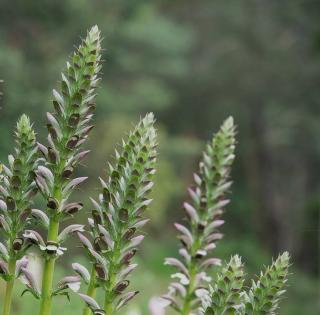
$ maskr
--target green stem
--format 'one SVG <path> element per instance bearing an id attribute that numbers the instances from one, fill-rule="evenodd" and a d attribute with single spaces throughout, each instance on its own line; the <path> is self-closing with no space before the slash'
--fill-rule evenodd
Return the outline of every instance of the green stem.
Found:
<path id="1" fill-rule="evenodd" d="M 90 280 L 89 287 L 88 285 L 87 295 L 93 298 L 95 297 L 96 293 L 96 272 L 94 267 L 92 267 L 91 275 Z M 91 312 L 90 308 L 86 307 L 83 312 L 83 315 L 90 315 L 91 313 Z"/>
<path id="2" fill-rule="evenodd" d="M 191 261 L 189 268 L 190 279 L 188 280 L 190 281 L 187 289 L 187 293 L 184 299 L 182 308 L 181 313 L 181 315 L 189 315 L 189 314 L 191 311 L 191 305 L 194 288 L 196 279 L 197 271 L 196 265 L 194 265 Z"/>
<path id="3" fill-rule="evenodd" d="M 106 290 L 105 295 L 104 309 L 106 314 L 109 315 L 113 315 L 114 311 L 113 304 L 114 300 L 114 296 L 113 291 L 116 284 L 117 275 L 119 270 L 119 267 L 117 263 L 119 259 L 120 255 L 120 251 L 119 244 L 116 240 L 113 255 L 113 256 L 110 261 L 109 270 L 109 278 L 107 282 Z M 121 229 L 118 236 L 122 234 L 122 230 Z"/>
<path id="4" fill-rule="evenodd" d="M 42 282 L 42 289 L 40 311 L 40 315 L 50 315 L 52 306 L 52 293 L 53 277 L 56 257 L 53 254 L 51 257 L 47 256 L 45 263 L 44 272 Z M 51 218 L 48 233 L 48 241 L 57 242 L 58 235 L 59 231 L 59 222 Z"/>
<path id="5" fill-rule="evenodd" d="M 110 276 L 108 289 L 106 290 L 105 297 L 104 309 L 106 314 L 111 315 L 113 314 L 113 293 L 112 291 L 115 284 L 116 278 L 116 273 L 114 272 L 112 272 Z"/>
<path id="6" fill-rule="evenodd" d="M 15 277 L 16 259 L 14 258 L 12 259 L 10 259 L 8 269 L 9 269 L 9 273 L 12 278 L 6 283 L 6 290 L 4 303 L 3 310 L 3 315 L 9 315 L 10 313 L 11 306 L 12 302 L 12 296 L 14 285 Z"/>

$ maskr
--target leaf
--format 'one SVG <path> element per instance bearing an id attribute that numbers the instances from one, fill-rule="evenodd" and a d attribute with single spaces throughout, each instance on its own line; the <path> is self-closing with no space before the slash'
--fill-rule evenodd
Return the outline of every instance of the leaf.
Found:
<path id="1" fill-rule="evenodd" d="M 67 276 L 60 280 L 58 284 L 58 287 L 62 289 L 64 288 L 68 288 L 72 290 L 74 292 L 78 292 L 80 288 L 81 282 L 81 278 L 78 274 L 77 276 Z"/>
<path id="2" fill-rule="evenodd" d="M 121 270 L 119 274 L 118 273 L 118 278 L 121 280 L 125 279 L 138 265 L 139 264 L 129 264 L 125 269 Z"/>
<path id="3" fill-rule="evenodd" d="M 29 262 L 27 257 L 26 256 L 16 262 L 15 273 L 15 277 L 19 277 L 22 272 L 22 269 L 27 267 L 28 263 Z"/>
<path id="4" fill-rule="evenodd" d="M 22 272 L 22 276 L 21 274 L 20 279 L 31 291 L 32 292 L 39 296 L 40 294 L 40 289 L 38 286 L 37 281 L 32 273 L 26 268 L 22 268 L 21 270 Z"/>
<path id="5" fill-rule="evenodd" d="M 47 215 L 41 210 L 37 209 L 32 209 L 32 213 L 31 211 L 33 217 L 37 218 L 44 227 L 48 228 L 49 226 L 49 219 Z"/>
<path id="6" fill-rule="evenodd" d="M 77 187 L 79 185 L 86 180 L 87 180 L 88 177 L 78 177 L 80 178 L 76 178 L 72 180 L 67 184 L 63 190 L 63 194 L 68 194 L 69 192 L 70 191 Z"/>
<path id="7" fill-rule="evenodd" d="M 186 238 L 184 238 L 190 247 L 193 242 L 193 237 L 190 231 L 184 226 L 180 224 L 176 223 L 174 225 L 178 231 L 182 233 L 185 237 Z"/>
<path id="8" fill-rule="evenodd" d="M 51 188 L 54 182 L 54 176 L 50 169 L 47 169 L 49 168 L 43 166 L 39 166 L 36 172 L 36 173 L 40 175 L 48 181 L 46 182 L 50 184 L 49 185 Z"/>
<path id="9" fill-rule="evenodd" d="M 95 310 L 100 309 L 100 307 L 98 303 L 91 297 L 87 295 L 80 293 L 79 294 L 79 295 L 84 301 L 90 309 L 94 311 Z"/>
<path id="10" fill-rule="evenodd" d="M 8 264 L 1 260 L 0 261 L 0 275 L 4 275 L 7 274 L 7 275 L 9 274 L 8 265 Z"/>
<path id="11" fill-rule="evenodd" d="M 114 242 L 111 238 L 110 234 L 109 233 L 103 226 L 99 224 L 98 227 L 100 233 L 102 234 L 105 241 L 108 245 L 110 248 L 111 249 L 115 248 L 114 247 Z"/>
<path id="12" fill-rule="evenodd" d="M 184 207 L 192 222 L 198 223 L 197 222 L 199 221 L 199 217 L 195 208 L 188 203 L 186 201 L 184 204 Z"/>
<path id="13" fill-rule="evenodd" d="M 7 262 L 9 258 L 9 254 L 7 249 L 4 244 L 0 242 L 0 257 L 1 257 Z"/>
<path id="14" fill-rule="evenodd" d="M 63 107 L 64 107 L 65 103 L 64 105 L 64 100 L 62 96 L 54 89 L 53 90 L 53 95 L 56 101 Z"/>
<path id="15" fill-rule="evenodd" d="M 206 260 L 201 264 L 202 269 L 203 268 L 206 268 L 211 266 L 213 265 L 220 266 L 221 264 L 221 259 L 215 258 L 210 258 Z"/>
<path id="16" fill-rule="evenodd" d="M 138 291 L 131 291 L 133 292 L 129 292 L 122 296 L 118 302 L 117 307 L 116 305 L 116 310 L 118 310 L 122 307 L 124 306 L 131 300 L 140 292 Z"/>
<path id="17" fill-rule="evenodd" d="M 79 238 L 79 239 L 84 246 L 85 248 L 93 250 L 93 246 L 89 240 L 89 239 L 85 237 L 82 233 L 77 233 L 77 234 Z"/>
<path id="18" fill-rule="evenodd" d="M 31 242 L 36 244 L 39 245 L 45 246 L 45 243 L 41 235 L 37 232 L 33 230 L 25 230 L 23 236 L 25 238 L 31 241 Z"/>
<path id="19" fill-rule="evenodd" d="M 85 282 L 87 285 L 90 281 L 90 274 L 88 270 L 82 265 L 78 263 L 73 263 L 72 266 L 73 269 Z"/>
<path id="20" fill-rule="evenodd" d="M 144 235 L 139 235 L 134 237 L 130 240 L 129 244 L 125 247 L 125 251 L 126 250 L 133 248 L 134 248 L 140 245 L 140 244 L 144 239 L 145 238 Z"/>
<path id="21" fill-rule="evenodd" d="M 105 271 L 107 271 L 106 266 L 107 264 L 105 258 L 104 258 L 98 253 L 96 251 L 89 248 L 89 252 L 91 253 L 92 257 L 96 259 L 96 261 L 104 267 Z"/>
<path id="22" fill-rule="evenodd" d="M 73 224 L 68 226 L 59 234 L 58 238 L 58 242 L 60 243 L 63 242 L 68 238 L 70 234 L 77 232 L 84 232 L 84 225 L 77 224 Z"/>
<path id="23" fill-rule="evenodd" d="M 186 275 L 187 275 L 188 277 L 189 273 L 187 269 L 183 263 L 177 259 L 175 258 L 166 258 L 165 261 L 165 265 L 169 265 L 177 267 L 178 269 Z"/>
<path id="24" fill-rule="evenodd" d="M 0 200 L 0 211 L 5 212 L 7 212 L 7 206 L 5 202 L 1 199 Z"/>

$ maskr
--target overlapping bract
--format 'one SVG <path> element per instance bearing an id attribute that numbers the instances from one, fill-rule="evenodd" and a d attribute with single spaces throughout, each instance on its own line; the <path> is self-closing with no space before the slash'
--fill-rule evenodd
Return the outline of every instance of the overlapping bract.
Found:
<path id="1" fill-rule="evenodd" d="M 252 285 L 249 291 L 245 294 L 244 298 L 244 302 L 245 306 L 244 311 L 240 314 L 251 315 L 263 315 L 265 314 L 272 315 L 276 314 L 279 306 L 279 302 L 285 291 L 284 287 L 285 287 L 287 281 L 290 256 L 287 251 L 282 254 L 276 260 L 261 273 L 257 281 L 252 281 Z"/>
<path id="2" fill-rule="evenodd" d="M 116 151 L 114 165 L 109 165 L 109 176 L 106 182 L 101 178 L 102 191 L 98 201 L 92 200 L 93 205 L 92 218 L 88 219 L 93 240 L 92 244 L 84 235 L 79 234 L 80 240 L 87 251 L 92 261 L 96 279 L 88 279 L 89 273 L 77 265 L 75 270 L 81 274 L 86 282 L 93 281 L 97 287 L 101 287 L 105 293 L 104 311 L 110 314 L 124 305 L 136 295 L 136 291 L 124 293 L 129 284 L 127 277 L 136 266 L 131 261 L 144 237 L 140 230 L 148 220 L 142 216 L 151 201 L 148 197 L 153 185 L 152 179 L 155 173 L 156 153 L 156 132 L 153 126 L 154 122 L 154 114 L 147 114 L 129 135 L 127 141 L 123 141 L 120 153 Z M 92 296 L 88 299 L 86 295 L 80 295 L 95 313 L 103 311 L 94 304 L 90 303 Z"/>
<path id="3" fill-rule="evenodd" d="M 207 287 L 207 282 L 211 280 L 206 274 L 205 270 L 211 266 L 220 264 L 220 259 L 211 257 L 210 252 L 216 247 L 215 242 L 223 237 L 218 229 L 224 222 L 221 218 L 224 208 L 229 202 L 225 197 L 231 185 L 229 178 L 230 169 L 234 159 L 235 141 L 235 128 L 232 116 L 224 122 L 219 131 L 213 138 L 212 142 L 208 144 L 204 153 L 200 166 L 199 174 L 194 174 L 195 188 L 189 188 L 189 194 L 192 202 L 183 204 L 189 220 L 189 227 L 179 224 L 174 224 L 179 233 L 179 238 L 183 246 L 179 252 L 183 259 L 183 262 L 175 258 L 167 258 L 165 263 L 177 267 L 180 271 L 171 277 L 180 279 L 169 286 L 169 293 L 163 297 L 170 301 L 172 307 L 183 314 L 188 314 L 192 311 L 198 309 L 201 300 L 201 296 L 207 293 L 202 289 Z"/>
<path id="4" fill-rule="evenodd" d="M 244 277 L 243 262 L 242 264 L 241 259 L 237 254 L 230 259 L 229 263 L 224 266 L 221 272 L 218 273 L 214 282 L 214 287 L 211 287 L 210 292 L 209 301 L 203 305 L 205 309 L 205 315 L 215 315 L 238 314 L 239 310 L 243 307 L 243 289 Z"/>
<path id="5" fill-rule="evenodd" d="M 276 315 L 281 298 L 285 292 L 285 286 L 287 281 L 290 256 L 286 251 L 275 260 L 271 266 L 266 267 L 264 272 L 261 273 L 257 281 L 252 281 L 252 286 L 247 291 L 243 285 L 245 278 L 242 261 L 237 255 L 231 258 L 230 262 L 218 273 L 213 285 L 210 289 L 210 295 L 203 300 L 203 314 L 208 315 L 224 315 L 228 314 L 243 315 Z"/>
<path id="6" fill-rule="evenodd" d="M 34 195 L 37 193 L 37 187 L 34 181 L 34 172 L 39 161 L 37 152 L 36 141 L 36 136 L 29 119 L 26 115 L 22 115 L 17 124 L 15 134 L 15 139 L 16 145 L 14 154 L 9 156 L 9 166 L 1 165 L 2 172 L 0 175 L 0 232 L 6 241 L 5 244 L 0 243 L 0 275 L 6 280 L 11 280 L 20 275 L 27 262 L 23 257 L 28 246 L 23 237 L 22 234 L 26 226 L 30 221 L 32 216 L 32 212 L 31 207 Z M 20 260 L 16 265 L 16 269 L 15 274 L 9 274 L 8 265 L 9 261 L 15 261 Z"/>

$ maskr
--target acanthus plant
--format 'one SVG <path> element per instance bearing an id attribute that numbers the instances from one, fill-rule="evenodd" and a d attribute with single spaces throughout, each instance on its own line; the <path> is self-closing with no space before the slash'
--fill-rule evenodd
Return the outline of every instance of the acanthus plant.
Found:
<path id="1" fill-rule="evenodd" d="M 0 232 L 5 240 L 4 244 L 0 242 L 0 274 L 6 282 L 6 286 L 5 299 L 3 305 L 3 315 L 10 315 L 12 296 L 15 279 L 21 275 L 27 263 L 25 256 L 28 246 L 23 237 L 23 233 L 26 226 L 30 221 L 33 212 L 31 208 L 33 197 L 37 192 L 37 187 L 34 181 L 34 173 L 39 162 L 36 144 L 36 136 L 29 119 L 26 115 L 22 115 L 17 124 L 15 134 L 16 145 L 14 154 L 9 156 L 9 165 L 0 165 L 1 170 L 0 179 Z"/>
<path id="2" fill-rule="evenodd" d="M 120 150 L 115 152 L 115 165 L 109 165 L 109 176 L 107 182 L 100 178 L 102 189 L 98 201 L 92 199 L 93 206 L 92 215 L 89 219 L 90 233 L 92 237 L 92 242 L 79 232 L 79 237 L 92 263 L 91 277 L 86 269 L 78 264 L 73 265 L 75 271 L 79 273 L 89 285 L 87 295 L 80 294 L 89 307 L 84 311 L 84 315 L 91 313 L 90 308 L 94 314 L 114 314 L 123 306 L 127 304 L 138 292 L 136 291 L 125 292 L 129 284 L 128 275 L 137 267 L 131 261 L 144 237 L 140 230 L 148 221 L 143 215 L 151 201 L 148 197 L 153 185 L 153 176 L 155 172 L 156 154 L 156 132 L 153 126 L 154 122 L 153 114 L 147 114 L 129 135 L 127 140 L 122 143 Z M 103 309 L 93 300 L 97 287 L 104 291 L 104 305 Z"/>
<path id="3" fill-rule="evenodd" d="M 199 173 L 194 175 L 195 186 L 188 190 L 191 199 L 190 203 L 184 202 L 184 208 L 188 217 L 189 227 L 176 223 L 175 226 L 179 233 L 178 237 L 181 242 L 182 246 L 178 253 L 183 257 L 183 262 L 175 258 L 167 258 L 165 263 L 177 267 L 179 272 L 171 276 L 179 280 L 170 285 L 168 294 L 164 295 L 164 298 L 169 300 L 172 307 L 178 312 L 184 315 L 187 315 L 197 310 L 201 304 L 201 296 L 206 293 L 208 285 L 211 279 L 205 271 L 212 266 L 221 264 L 221 260 L 209 255 L 215 249 L 217 241 L 223 236 L 218 229 L 224 222 L 221 218 L 225 207 L 230 201 L 225 197 L 231 185 L 229 178 L 230 169 L 235 157 L 234 153 L 235 147 L 235 127 L 233 123 L 233 119 L 230 117 L 225 121 L 220 130 L 213 138 L 211 143 L 208 143 L 199 166 Z"/>
<path id="4" fill-rule="evenodd" d="M 224 123 L 207 146 L 200 164 L 199 173 L 194 175 L 195 187 L 189 188 L 191 203 L 184 203 L 184 208 L 187 214 L 188 226 L 176 223 L 175 227 L 179 233 L 178 237 L 182 244 L 179 253 L 182 257 L 183 261 L 176 258 L 166 258 L 165 264 L 174 266 L 179 271 L 171 276 L 179 280 L 169 284 L 169 291 L 163 297 L 176 312 L 182 315 L 192 315 L 196 314 L 217 315 L 235 314 L 240 315 L 261 315 L 266 314 L 271 315 L 276 314 L 279 302 L 285 291 L 284 287 L 287 281 L 289 262 L 289 255 L 286 251 L 263 272 L 255 283 L 252 279 L 252 286 L 247 290 L 244 286 L 245 278 L 241 258 L 237 255 L 233 256 L 228 263 L 222 264 L 221 259 L 211 256 L 210 252 L 215 249 L 217 240 L 223 237 L 219 229 L 225 222 L 221 219 L 225 206 L 230 202 L 225 197 L 231 186 L 231 182 L 229 179 L 231 167 L 235 157 L 234 153 L 235 145 L 235 125 L 231 116 Z M 212 265 L 222 269 L 212 277 L 207 271 Z"/>
<path id="5" fill-rule="evenodd" d="M 44 158 L 44 163 L 35 170 L 35 181 L 40 192 L 46 203 L 46 211 L 37 210 L 34 214 L 41 222 L 47 233 L 46 241 L 36 230 L 26 230 L 23 235 L 29 243 L 38 245 L 43 254 L 44 265 L 42 285 L 37 285 L 31 274 L 25 269 L 25 277 L 28 289 L 36 298 L 40 299 L 40 315 L 47 315 L 51 313 L 52 299 L 54 295 L 63 294 L 60 282 L 55 290 L 53 286 L 53 278 L 56 259 L 63 254 L 66 249 L 62 247 L 63 243 L 71 233 L 83 231 L 84 225 L 73 224 L 60 231 L 60 223 L 73 217 L 83 206 L 81 202 L 70 202 L 69 198 L 74 189 L 84 181 L 85 177 L 72 178 L 75 169 L 81 160 L 87 155 L 88 151 L 83 151 L 82 146 L 93 126 L 90 125 L 95 107 L 95 90 L 99 81 L 98 74 L 101 68 L 100 41 L 100 33 L 97 27 L 93 27 L 88 33 L 87 36 L 72 57 L 71 61 L 67 63 L 67 69 L 62 75 L 60 92 L 53 90 L 53 96 L 54 114 L 47 113 L 48 143 L 47 147 L 38 142 L 38 147 Z"/>
<path id="6" fill-rule="evenodd" d="M 35 133 L 28 117 L 24 115 L 18 121 L 15 136 L 17 142 L 15 153 L 9 157 L 9 165 L 0 164 L 0 275 L 6 282 L 6 291 L 3 307 L 3 315 L 10 315 L 10 310 L 15 279 L 19 278 L 26 286 L 25 292 L 29 291 L 40 302 L 40 315 L 51 315 L 53 297 L 57 295 L 69 295 L 69 290 L 78 291 L 82 282 L 88 285 L 86 294 L 78 293 L 85 303 L 83 315 L 114 315 L 136 295 L 138 291 L 128 291 L 130 273 L 138 266 L 132 261 L 144 237 L 141 229 L 148 221 L 144 214 L 150 203 L 149 194 L 152 189 L 157 155 L 157 142 L 153 114 L 147 114 L 128 135 L 116 151 L 114 162 L 110 164 L 106 179 L 100 178 L 101 187 L 98 199 L 91 199 L 93 205 L 87 228 L 80 224 L 71 224 L 60 230 L 61 223 L 74 217 L 83 207 L 82 201 L 70 201 L 71 194 L 87 178 L 83 177 L 74 178 L 75 169 L 89 152 L 82 148 L 93 126 L 91 122 L 95 105 L 95 91 L 98 84 L 101 67 L 101 52 L 100 33 L 96 25 L 89 32 L 73 55 L 62 77 L 60 91 L 53 90 L 54 113 L 47 113 L 48 145 L 37 143 Z M 207 146 L 202 158 L 198 174 L 194 174 L 194 187 L 189 189 L 190 202 L 183 203 L 189 224 L 175 224 L 182 246 L 179 251 L 184 261 L 168 257 L 165 263 L 177 267 L 179 271 L 173 275 L 175 279 L 164 298 L 181 315 L 203 314 L 210 315 L 234 314 L 241 315 L 276 314 L 279 302 L 283 295 L 288 273 L 289 255 L 285 253 L 272 263 L 248 289 L 244 286 L 245 278 L 241 258 L 235 254 L 227 264 L 211 254 L 217 243 L 223 236 L 220 229 L 224 222 L 221 217 L 229 201 L 226 196 L 231 186 L 229 175 L 235 156 L 235 127 L 232 118 L 228 118 Z M 65 277 L 54 286 L 55 262 L 67 249 L 62 245 L 71 234 L 76 234 L 91 265 L 90 271 L 75 261 L 72 266 L 77 275 Z M 38 247 L 45 269 L 34 274 L 27 257 L 32 246 Z M 37 192 L 45 203 L 42 209 L 33 209 L 32 205 Z M 103 294 L 103 303 L 96 301 L 98 291 Z M 209 272 L 211 267 L 218 269 L 216 273 Z M 36 229 L 41 224 L 42 230 Z"/>

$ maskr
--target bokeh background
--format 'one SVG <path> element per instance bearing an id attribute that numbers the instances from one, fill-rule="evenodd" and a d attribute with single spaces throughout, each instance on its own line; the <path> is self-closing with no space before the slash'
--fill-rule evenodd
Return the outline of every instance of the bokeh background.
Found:
<path id="1" fill-rule="evenodd" d="M 219 243 L 216 254 L 226 260 L 235 252 L 243 256 L 249 275 L 253 275 L 281 251 L 289 250 L 293 258 L 288 293 L 280 313 L 284 315 L 319 315 L 319 264 L 320 150 L 320 2 L 309 0 L 228 0 L 174 0 L 62 0 L 50 1 L 0 0 L 0 67 L 1 91 L 5 94 L 1 100 L 0 123 L 0 157 L 3 162 L 13 147 L 13 127 L 19 115 L 25 112 L 30 114 L 41 140 L 45 135 L 45 112 L 50 109 L 51 89 L 56 86 L 67 58 L 83 33 L 93 24 L 98 24 L 104 36 L 104 73 L 97 103 L 96 127 L 91 136 L 89 146 L 93 151 L 79 173 L 90 176 L 90 180 L 76 196 L 86 202 L 88 196 L 97 196 L 98 176 L 104 175 L 107 160 L 111 158 L 113 148 L 137 120 L 148 111 L 155 112 L 160 138 L 160 153 L 153 205 L 148 214 L 152 220 L 148 227 L 148 236 L 138 257 L 140 266 L 132 280 L 132 285 L 143 293 L 122 313 L 133 315 L 148 314 L 148 300 L 165 292 L 172 269 L 163 266 L 163 259 L 169 255 L 176 255 L 177 243 L 172 225 L 174 221 L 181 220 L 183 214 L 181 206 L 204 144 L 227 116 L 233 115 L 238 126 L 237 158 L 233 172 L 234 182 L 232 200 L 225 217 L 227 223 L 223 228 L 226 237 Z M 22 288 L 18 286 L 13 315 L 36 315 L 37 303 L 31 296 L 19 298 Z M 85 262 L 74 238 L 69 244 L 70 249 L 60 262 L 59 275 L 70 274 L 70 264 L 76 260 Z M 62 298 L 57 299 L 54 314 L 79 315 L 82 304 L 76 296 L 72 296 L 72 305 Z M 0 281 L 0 305 L 4 286 Z M 85 211 L 79 216 L 84 223 L 86 215 Z"/>

